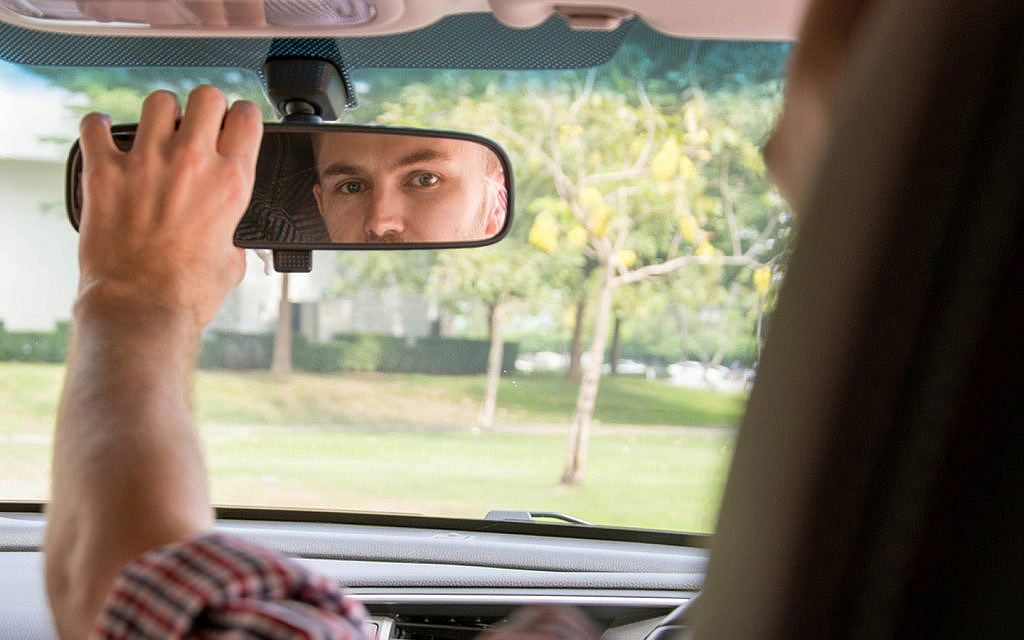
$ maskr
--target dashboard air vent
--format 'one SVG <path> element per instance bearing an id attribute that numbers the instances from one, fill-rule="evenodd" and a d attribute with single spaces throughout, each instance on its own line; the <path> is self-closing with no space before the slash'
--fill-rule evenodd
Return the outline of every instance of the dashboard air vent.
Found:
<path id="1" fill-rule="evenodd" d="M 469 640 L 490 628 L 501 622 L 505 618 L 497 616 L 462 616 L 426 615 L 403 615 L 395 617 L 393 637 L 408 640 Z"/>

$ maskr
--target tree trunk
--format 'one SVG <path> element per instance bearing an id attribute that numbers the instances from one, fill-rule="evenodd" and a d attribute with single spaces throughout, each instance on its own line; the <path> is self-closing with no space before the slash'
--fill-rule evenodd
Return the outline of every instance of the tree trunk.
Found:
<path id="1" fill-rule="evenodd" d="M 501 298 L 490 307 L 489 319 L 490 347 L 488 357 L 484 399 L 479 417 L 478 426 L 483 430 L 490 430 L 493 426 L 494 417 L 503 358 L 503 335 L 502 316 L 504 309 L 505 301 Z"/>
<path id="2" fill-rule="evenodd" d="M 570 357 L 569 364 L 566 374 L 566 379 L 576 379 L 580 377 L 582 347 L 582 333 L 588 299 L 587 292 L 587 280 L 598 264 L 593 258 L 587 258 L 582 268 L 583 276 L 583 282 L 581 292 L 577 302 L 572 337 L 570 343 Z"/>
<path id="3" fill-rule="evenodd" d="M 686 308 L 680 305 L 677 309 L 677 317 L 680 335 L 680 342 L 681 346 L 680 359 L 683 362 L 690 360 L 690 352 L 688 344 L 689 340 L 689 318 Z"/>
<path id="4" fill-rule="evenodd" d="M 577 301 L 572 337 L 570 343 L 569 364 L 566 373 L 566 378 L 571 379 L 578 379 L 580 375 L 581 358 L 582 348 L 582 331 L 585 314 L 587 298 L 584 292 Z"/>
<path id="5" fill-rule="evenodd" d="M 610 375 L 618 375 L 618 364 L 620 357 L 620 340 L 621 320 L 621 316 L 615 316 L 612 335 L 612 342 L 610 356 Z"/>
<path id="6" fill-rule="evenodd" d="M 602 276 L 593 336 L 587 364 L 583 370 L 574 413 L 570 429 L 569 446 L 561 481 L 562 485 L 578 485 L 582 480 L 585 470 L 592 419 L 598 391 L 611 316 L 614 285 L 612 281 L 613 271 L 610 263 L 602 266 Z"/>
<path id="7" fill-rule="evenodd" d="M 284 272 L 281 276 L 281 287 L 278 316 L 277 320 L 271 369 L 272 373 L 282 376 L 288 376 L 292 370 L 292 307 L 289 298 L 289 276 Z"/>
<path id="8" fill-rule="evenodd" d="M 427 300 L 427 317 L 429 328 L 429 335 L 432 337 L 439 337 L 441 334 L 441 320 L 440 307 L 437 293 L 430 289 Z"/>

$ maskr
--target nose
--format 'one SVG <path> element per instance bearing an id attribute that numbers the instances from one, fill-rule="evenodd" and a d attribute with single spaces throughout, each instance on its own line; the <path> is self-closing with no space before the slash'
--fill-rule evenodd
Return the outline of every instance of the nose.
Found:
<path id="1" fill-rule="evenodd" d="M 405 231 L 405 217 L 401 202 L 392 189 L 386 187 L 376 190 L 369 204 L 370 208 L 365 218 L 364 232 L 368 242 L 398 240 Z"/>

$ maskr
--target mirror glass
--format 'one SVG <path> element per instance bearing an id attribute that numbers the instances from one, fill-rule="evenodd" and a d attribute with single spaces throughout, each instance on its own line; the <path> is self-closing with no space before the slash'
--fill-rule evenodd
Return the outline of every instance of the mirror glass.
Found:
<path id="1" fill-rule="evenodd" d="M 246 248 L 293 249 L 433 248 L 483 245 L 498 241 L 512 224 L 511 171 L 505 152 L 490 140 L 460 133 L 323 124 L 266 124 L 258 162 L 253 197 L 234 235 L 235 244 Z M 69 160 L 68 213 L 77 230 L 81 202 L 80 189 L 81 157 L 76 144 Z M 129 150 L 135 134 L 134 124 L 114 128 L 115 142 L 124 150 Z"/>
<path id="2" fill-rule="evenodd" d="M 234 237 L 239 246 L 277 248 L 282 242 L 291 245 L 360 245 L 481 243 L 499 237 L 509 220 L 507 164 L 491 142 L 427 133 L 419 135 L 334 127 L 321 130 L 269 131 L 265 134 L 259 158 L 253 199 Z"/>

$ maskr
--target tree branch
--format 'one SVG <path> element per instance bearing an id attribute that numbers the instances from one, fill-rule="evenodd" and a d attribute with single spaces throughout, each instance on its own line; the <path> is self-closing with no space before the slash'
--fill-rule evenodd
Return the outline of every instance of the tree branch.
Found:
<path id="1" fill-rule="evenodd" d="M 739 256 L 744 255 L 731 194 L 728 183 L 728 175 L 729 157 L 727 153 L 722 162 L 722 167 L 719 173 L 719 189 L 723 203 L 723 209 L 728 226 L 733 256 Z"/>
<path id="2" fill-rule="evenodd" d="M 551 173 L 554 180 L 556 189 L 561 197 L 568 202 L 575 200 L 576 187 L 551 156 L 546 153 L 542 146 L 530 140 L 521 134 L 505 125 L 500 125 L 500 129 L 503 135 L 509 137 L 517 144 L 536 156 Z"/>
<path id="3" fill-rule="evenodd" d="M 581 187 L 607 182 L 635 179 L 646 172 L 657 126 L 657 120 L 654 108 L 647 96 L 642 81 L 638 81 L 637 86 L 638 95 L 646 116 L 646 138 L 640 153 L 632 166 L 627 169 L 602 173 L 597 173 L 587 177 L 581 181 Z"/>
<path id="4" fill-rule="evenodd" d="M 576 116 L 579 110 L 590 98 L 592 94 L 596 75 L 596 68 L 590 68 L 587 72 L 585 81 L 581 90 L 569 107 L 569 121 L 576 122 Z"/>
<path id="5" fill-rule="evenodd" d="M 744 255 L 752 257 L 760 247 L 767 239 L 775 229 L 781 217 L 782 212 L 777 212 L 769 221 L 768 223 L 748 249 Z"/>
<path id="6" fill-rule="evenodd" d="M 629 284 L 642 281 L 646 279 L 668 275 L 677 270 L 684 267 L 694 265 L 748 266 L 755 266 L 760 265 L 757 261 L 746 256 L 700 256 L 690 255 L 674 258 L 660 263 L 645 266 L 616 277 L 615 284 L 620 285 Z"/>

